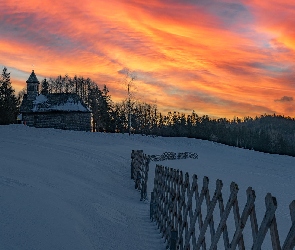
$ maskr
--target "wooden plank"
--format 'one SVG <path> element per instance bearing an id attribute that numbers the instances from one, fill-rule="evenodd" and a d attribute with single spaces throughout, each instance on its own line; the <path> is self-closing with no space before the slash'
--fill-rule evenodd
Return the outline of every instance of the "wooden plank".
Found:
<path id="1" fill-rule="evenodd" d="M 186 234 L 184 247 L 187 248 L 189 247 L 189 242 L 193 232 L 194 232 L 195 235 L 195 227 L 197 218 L 202 218 L 201 212 L 201 207 L 206 193 L 208 189 L 208 184 L 209 180 L 208 177 L 204 177 L 202 190 L 200 195 L 198 194 L 197 189 L 198 188 L 196 175 L 192 185 L 191 192 L 190 191 L 189 196 L 192 200 L 192 196 L 194 192 L 195 193 L 196 207 L 194 213 L 191 208 L 191 210 L 189 215 L 190 221 L 190 227 Z M 203 249 L 206 249 L 205 241 L 202 245 Z M 202 219 L 199 222 L 199 229 L 201 224 L 202 226 Z M 194 239 L 193 238 L 193 245 L 194 247 L 196 243 Z"/>
<path id="2" fill-rule="evenodd" d="M 184 244 L 185 244 L 186 235 L 188 234 L 188 222 L 187 220 L 189 212 L 190 206 L 189 208 L 188 203 L 186 197 L 191 197 L 189 196 L 190 192 L 190 188 L 189 177 L 188 173 L 185 174 L 185 179 L 182 185 L 182 196 L 181 194 L 183 205 L 183 220 L 180 228 L 179 235 L 181 235 L 181 237 L 184 233 L 184 241 L 182 236 L 181 238 L 180 236 L 178 243 L 177 243 L 180 247 L 182 249 Z"/>
<path id="3" fill-rule="evenodd" d="M 294 248 L 295 246 L 295 200 L 293 200 L 290 205 L 289 208 L 290 208 L 290 212 L 292 224 L 288 234 L 282 248 L 284 250 L 289 250 Z"/>
<path id="4" fill-rule="evenodd" d="M 225 223 L 223 229 L 223 237 L 224 245 L 224 249 L 228 249 L 229 247 L 229 240 L 227 226 L 225 221 Z M 224 207 L 222 193 L 221 194 L 218 200 L 219 204 L 220 213 L 220 217 L 221 219 L 224 212 Z"/>
<path id="5" fill-rule="evenodd" d="M 214 218 L 212 213 L 212 216 L 209 222 L 210 233 L 211 237 L 211 243 L 213 239 L 215 234 L 214 222 Z M 206 203 L 207 207 L 207 211 L 209 209 L 210 205 L 210 198 L 209 189 L 205 196 Z M 219 185 L 220 180 L 217 180 L 216 183 L 216 187 L 220 186 Z M 217 248 L 213 249 L 216 250 L 216 249 Z"/>
<path id="6" fill-rule="evenodd" d="M 239 211 L 238 200 L 236 199 L 233 205 L 233 210 L 235 223 L 235 227 L 238 228 L 240 224 L 240 215 Z M 243 235 L 241 234 L 238 241 L 239 250 L 245 250 L 244 239 L 243 240 Z"/>
<path id="7" fill-rule="evenodd" d="M 230 245 L 230 249 L 236 249 L 236 247 L 238 244 L 242 236 L 242 233 L 243 231 L 249 216 L 254 206 L 255 199 L 256 197 L 254 192 L 250 186 L 247 190 L 247 201 L 243 210 L 242 215 L 236 228 L 232 241 Z"/>
<path id="8" fill-rule="evenodd" d="M 212 218 L 213 214 L 213 212 L 215 208 L 218 198 L 219 197 L 221 193 L 222 185 L 217 185 L 212 199 L 210 203 L 210 207 L 209 208 L 202 228 L 196 245 L 196 249 L 200 248 L 201 245 L 205 238 L 205 234 L 209 223 Z M 210 245 L 214 247 L 212 249 L 216 248 L 215 247 L 214 245 Z M 219 184 L 220 182 L 216 183 Z"/>
<path id="9" fill-rule="evenodd" d="M 266 234 L 271 225 L 272 221 L 274 217 L 275 212 L 277 208 L 277 202 L 275 197 L 274 197 L 269 193 L 268 193 L 265 198 L 266 211 L 263 219 L 258 231 L 257 237 L 254 240 L 253 247 L 252 245 L 252 250 L 260 250 Z"/>
<path id="10" fill-rule="evenodd" d="M 237 198 L 237 194 L 239 189 L 237 184 L 233 182 L 231 184 L 231 191 L 230 196 L 227 203 L 223 214 L 222 214 L 220 222 L 218 226 L 213 240 L 210 247 L 210 250 L 212 250 L 216 247 L 224 228 L 229 215 L 232 207 L 234 203 Z"/>
<path id="11" fill-rule="evenodd" d="M 188 224 L 187 222 L 187 227 L 185 233 L 185 237 L 184 248 L 187 248 L 189 245 L 190 239 L 192 235 L 192 231 L 193 233 L 195 230 L 195 221 L 192 220 L 193 216 L 194 218 L 193 214 L 194 214 L 192 210 L 192 200 L 193 194 L 194 194 L 197 187 L 196 183 L 197 179 L 195 178 L 193 181 L 192 185 L 187 194 L 188 201 L 188 205 L 187 216 L 189 217 L 190 221 L 190 225 L 188 228 Z"/>
<path id="12" fill-rule="evenodd" d="M 271 240 L 273 249 L 276 250 L 281 250 L 281 247 L 278 233 L 277 226 L 276 218 L 274 215 L 274 217 L 271 224 L 270 229 Z"/>
<path id="13" fill-rule="evenodd" d="M 255 204 L 254 204 L 253 208 L 250 214 L 250 218 L 252 233 L 253 241 L 254 243 L 254 239 L 256 239 L 258 232 L 258 226 L 257 219 L 256 215 Z"/>

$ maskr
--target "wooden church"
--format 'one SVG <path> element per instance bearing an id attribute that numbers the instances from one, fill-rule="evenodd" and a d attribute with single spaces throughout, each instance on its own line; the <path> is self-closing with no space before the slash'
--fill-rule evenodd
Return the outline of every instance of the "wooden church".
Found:
<path id="1" fill-rule="evenodd" d="M 26 82 L 27 84 L 27 93 L 24 97 L 20 107 L 21 119 L 23 124 L 39 128 L 51 128 L 68 130 L 87 131 L 91 131 L 92 125 L 91 127 L 92 116 L 91 112 L 82 100 L 77 94 L 69 93 L 53 93 L 44 95 L 39 93 L 39 86 L 40 84 L 33 70 L 30 76 Z"/>

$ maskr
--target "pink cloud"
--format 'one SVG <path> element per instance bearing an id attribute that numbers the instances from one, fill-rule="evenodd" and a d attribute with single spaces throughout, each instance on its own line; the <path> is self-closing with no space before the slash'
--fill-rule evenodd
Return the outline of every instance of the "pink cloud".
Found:
<path id="1" fill-rule="evenodd" d="M 153 102 L 156 97 L 159 108 L 163 110 L 190 110 L 214 116 L 226 116 L 231 118 L 235 115 L 249 115 L 273 111 L 292 116 L 295 116 L 295 111 L 275 100 L 294 92 L 294 57 L 295 36 L 292 27 L 294 27 L 294 4 L 289 1 L 275 1 L 263 2 L 254 0 L 248 1 L 180 1 L 170 0 L 164 1 L 156 0 L 148 2 L 141 0 L 121 1 L 117 0 L 101 1 L 40 1 L 34 0 L 26 1 L 12 0 L 0 4 L 2 14 L 0 18 L 0 64 L 15 68 L 29 73 L 33 63 L 37 74 L 48 77 L 60 74 L 81 75 L 91 78 L 100 85 L 105 84 L 109 87 L 113 98 L 119 100 L 126 97 L 120 70 L 126 66 L 138 73 L 137 84 L 141 99 Z M 21 88 L 21 82 L 17 81 L 16 87 Z"/>

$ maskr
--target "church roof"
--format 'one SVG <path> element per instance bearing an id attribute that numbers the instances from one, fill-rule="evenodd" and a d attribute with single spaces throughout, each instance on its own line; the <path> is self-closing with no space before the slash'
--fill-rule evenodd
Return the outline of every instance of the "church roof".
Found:
<path id="1" fill-rule="evenodd" d="M 36 100 L 29 100 L 25 97 L 21 105 L 20 110 L 21 113 L 34 112 L 91 112 L 81 99 L 77 94 L 69 93 L 53 93 L 55 94 L 39 95 L 36 98 Z"/>
<path id="2" fill-rule="evenodd" d="M 37 78 L 35 72 L 34 74 L 34 70 L 32 70 L 32 72 L 30 76 L 26 82 L 27 83 L 39 83 L 39 82 Z"/>

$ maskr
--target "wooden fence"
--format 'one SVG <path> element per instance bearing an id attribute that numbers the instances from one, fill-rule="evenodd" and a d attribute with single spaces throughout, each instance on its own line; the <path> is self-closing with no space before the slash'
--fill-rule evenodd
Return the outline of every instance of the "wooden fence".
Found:
<path id="1" fill-rule="evenodd" d="M 188 172 L 184 177 L 182 171 L 157 165 L 155 171 L 154 188 L 151 197 L 151 219 L 157 223 L 159 228 L 165 239 L 170 250 L 175 249 L 205 249 L 216 250 L 221 241 L 223 249 L 232 250 L 237 248 L 241 250 L 245 249 L 244 237 L 243 233 L 246 223 L 250 223 L 252 234 L 252 250 L 260 250 L 266 235 L 269 230 L 271 238 L 272 249 L 279 250 L 289 250 L 294 248 L 295 242 L 295 200 L 290 203 L 291 224 L 292 224 L 288 234 L 283 244 L 281 245 L 278 232 L 275 213 L 277 206 L 276 198 L 269 193 L 265 197 L 266 212 L 260 225 L 258 227 L 255 206 L 255 192 L 250 186 L 247 190 L 247 201 L 240 216 L 237 196 L 238 192 L 238 185 L 232 181 L 230 188 L 230 196 L 226 203 L 223 202 L 222 191 L 223 184 L 221 180 L 216 180 L 216 188 L 211 199 L 209 193 L 209 178 L 204 176 L 202 188 L 200 190 L 197 180 L 197 176 L 193 175 L 191 185 Z M 235 224 L 229 226 L 235 229 L 233 236 L 230 240 L 228 228 L 229 216 L 232 212 Z M 214 211 L 218 212 L 220 220 L 216 221 L 213 217 Z M 202 213 L 202 206 L 206 206 L 206 214 Z M 210 240 L 206 239 L 210 234 Z"/>
<path id="2" fill-rule="evenodd" d="M 175 159 L 185 159 L 189 158 L 196 159 L 199 157 L 196 153 L 186 152 L 182 153 L 166 152 L 160 155 L 147 155 L 143 153 L 143 150 L 132 150 L 131 155 L 131 179 L 133 179 L 135 183 L 135 189 L 139 190 L 141 193 L 141 201 L 147 199 L 147 186 L 149 166 L 149 162 L 152 161 L 177 160 Z"/>
<path id="3" fill-rule="evenodd" d="M 148 178 L 149 164 L 150 160 L 148 156 L 142 152 L 144 151 L 142 150 L 132 150 L 131 157 L 131 179 L 133 179 L 135 183 L 135 189 L 139 190 L 141 193 L 141 201 L 147 199 L 147 184 Z"/>

